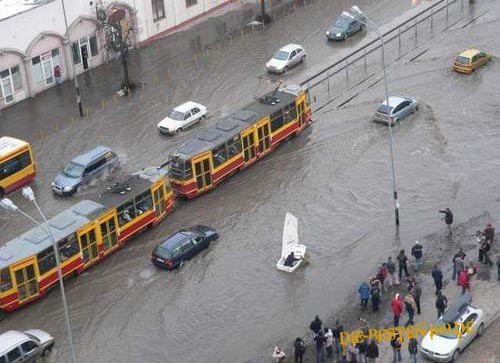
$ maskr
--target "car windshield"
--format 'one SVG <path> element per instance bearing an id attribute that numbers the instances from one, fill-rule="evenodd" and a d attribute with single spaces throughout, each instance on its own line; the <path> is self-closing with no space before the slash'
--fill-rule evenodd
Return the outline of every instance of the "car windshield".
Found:
<path id="1" fill-rule="evenodd" d="M 390 114 L 393 108 L 394 107 L 388 107 L 388 106 L 384 104 L 380 104 L 377 109 L 377 112 L 385 114 Z"/>
<path id="2" fill-rule="evenodd" d="M 466 65 L 468 65 L 470 59 L 466 57 L 462 56 L 458 56 L 457 58 L 456 56 L 455 62 L 459 64 Z"/>
<path id="3" fill-rule="evenodd" d="M 82 176 L 84 170 L 84 166 L 71 162 L 65 166 L 63 172 L 65 175 L 70 177 L 75 178 Z"/>
<path id="4" fill-rule="evenodd" d="M 169 118 L 174 120 L 183 121 L 184 119 L 184 113 L 180 112 L 176 110 L 171 110 L 169 113 Z"/>
<path id="5" fill-rule="evenodd" d="M 168 249 L 162 246 L 158 246 L 154 251 L 155 254 L 160 257 L 166 259 L 170 259 L 172 256 L 171 251 Z"/>
<path id="6" fill-rule="evenodd" d="M 288 60 L 289 54 L 288 52 L 279 50 L 281 51 L 276 52 L 273 57 L 274 59 L 283 60 Z"/>
<path id="7" fill-rule="evenodd" d="M 344 29 L 348 27 L 350 23 L 350 20 L 346 18 L 342 17 L 339 17 L 335 22 L 333 25 L 334 27 Z"/>
<path id="8" fill-rule="evenodd" d="M 451 322 L 445 323 L 444 319 L 440 319 L 435 322 L 434 326 L 436 327 L 433 331 L 438 333 L 440 334 L 434 334 L 441 337 L 449 339 L 457 339 L 457 325 L 455 322 Z M 440 326 L 441 328 L 438 327 Z"/>
<path id="9" fill-rule="evenodd" d="M 37 337 L 31 334 L 27 333 L 24 333 L 34 340 L 40 343 L 41 343 L 40 339 Z"/>

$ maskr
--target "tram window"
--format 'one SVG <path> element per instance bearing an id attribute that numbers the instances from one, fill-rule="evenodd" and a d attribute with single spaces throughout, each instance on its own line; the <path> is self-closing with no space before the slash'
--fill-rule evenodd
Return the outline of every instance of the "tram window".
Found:
<path id="1" fill-rule="evenodd" d="M 192 178 L 192 173 L 191 160 L 186 161 L 176 157 L 175 157 L 170 160 L 172 160 L 169 168 L 169 172 L 170 176 L 176 179 L 183 180 L 188 180 Z"/>
<path id="2" fill-rule="evenodd" d="M 137 214 L 140 215 L 145 212 L 152 209 L 153 202 L 152 201 L 152 196 L 150 190 L 148 190 L 135 198 L 136 207 L 137 211 Z"/>
<path id="3" fill-rule="evenodd" d="M 38 261 L 39 271 L 41 275 L 47 272 L 52 269 L 56 266 L 56 262 L 53 248 L 52 246 L 48 248 L 37 254 Z"/>
<path id="4" fill-rule="evenodd" d="M 77 254 L 80 250 L 79 251 L 79 246 L 75 234 L 72 234 L 66 238 L 58 243 L 59 245 L 59 249 L 60 253 L 61 261 L 64 261 L 73 256 Z"/>
<path id="5" fill-rule="evenodd" d="M 273 132 L 277 130 L 283 126 L 284 125 L 283 114 L 282 110 L 280 108 L 280 110 L 276 112 L 271 115 L 271 132 Z"/>
<path id="6" fill-rule="evenodd" d="M 8 290 L 13 287 L 12 286 L 11 274 L 10 273 L 9 268 L 5 268 L 1 270 L 0 271 L 0 291 L 3 292 Z"/>
<path id="7" fill-rule="evenodd" d="M 118 220 L 119 226 L 122 226 L 135 219 L 136 215 L 134 205 L 132 201 L 130 201 L 117 208 L 118 214 Z"/>
<path id="8" fill-rule="evenodd" d="M 283 111 L 284 115 L 284 120 L 285 124 L 290 122 L 296 119 L 297 117 L 297 112 L 295 102 L 292 102 L 292 103 L 284 107 Z"/>
<path id="9" fill-rule="evenodd" d="M 227 153 L 226 149 L 225 144 L 224 144 L 212 150 L 214 168 L 218 167 L 219 166 L 224 163 L 227 159 Z"/>
<path id="10" fill-rule="evenodd" d="M 241 153 L 242 149 L 241 140 L 239 136 L 240 135 L 236 136 L 231 140 L 230 140 L 226 143 L 228 156 L 229 159 L 236 155 Z"/>

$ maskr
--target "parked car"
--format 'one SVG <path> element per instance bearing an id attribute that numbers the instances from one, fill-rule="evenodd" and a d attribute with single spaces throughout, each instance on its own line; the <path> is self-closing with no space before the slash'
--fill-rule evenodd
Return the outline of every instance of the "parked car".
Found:
<path id="1" fill-rule="evenodd" d="M 307 55 L 303 47 L 299 45 L 295 44 L 288 44 L 278 50 L 270 60 L 266 63 L 266 67 L 269 72 L 278 73 L 285 73 L 289 68 L 294 66 L 304 61 Z"/>
<path id="2" fill-rule="evenodd" d="M 456 361 L 459 355 L 474 338 L 483 334 L 485 326 L 484 315 L 482 310 L 475 307 L 470 303 L 470 294 L 464 294 L 458 298 L 457 302 L 450 306 L 443 316 L 434 324 L 443 327 L 448 323 L 452 329 L 450 334 L 449 330 L 438 335 L 434 334 L 432 338 L 430 333 L 426 334 L 421 343 L 420 348 L 421 353 L 428 359 L 439 362 L 451 362 Z M 472 328 L 470 332 L 461 331 L 462 336 L 455 334 L 455 327 L 458 322 L 465 324 L 471 324 Z"/>
<path id="3" fill-rule="evenodd" d="M 207 117 L 207 108 L 199 103 L 188 101 L 176 107 L 169 112 L 168 116 L 159 122 L 157 126 L 160 132 L 164 134 L 173 134 L 181 132 L 185 129 L 194 125 Z"/>
<path id="4" fill-rule="evenodd" d="M 375 122 L 384 124 L 393 126 L 402 119 L 408 116 L 418 110 L 418 103 L 415 99 L 395 96 L 389 96 L 389 107 L 387 106 L 387 102 L 385 99 L 377 108 L 373 120 Z"/>
<path id="5" fill-rule="evenodd" d="M 326 35 L 329 40 L 346 40 L 350 36 L 364 29 L 366 20 L 362 15 L 355 15 L 353 19 L 346 16 L 339 15 L 335 21 L 326 32 Z"/>
<path id="6" fill-rule="evenodd" d="M 209 247 L 211 241 L 217 240 L 219 236 L 215 230 L 207 226 L 197 225 L 187 229 L 183 229 L 171 235 L 167 238 L 154 249 L 151 256 L 151 261 L 156 265 L 170 270 L 178 268 L 182 266 L 186 260 L 189 260 L 203 250 Z"/>
<path id="7" fill-rule="evenodd" d="M 71 195 L 77 192 L 81 186 L 89 183 L 94 179 L 101 176 L 107 172 L 113 172 L 119 165 L 119 160 L 118 155 L 105 146 L 99 146 L 75 158 L 65 166 L 62 172 L 56 176 L 52 184 L 52 191 L 57 194 L 62 195 Z"/>
<path id="8" fill-rule="evenodd" d="M 453 65 L 453 69 L 458 72 L 467 74 L 473 72 L 477 68 L 487 63 L 491 60 L 491 55 L 481 51 L 477 49 L 468 49 L 456 57 Z"/>
<path id="9" fill-rule="evenodd" d="M 49 334 L 41 330 L 36 329 L 32 329 L 23 332 L 11 330 L 1 334 L 0 337 L 0 363 L 6 363 L 35 362 L 42 356 L 48 355 L 54 346 L 54 338 Z"/>

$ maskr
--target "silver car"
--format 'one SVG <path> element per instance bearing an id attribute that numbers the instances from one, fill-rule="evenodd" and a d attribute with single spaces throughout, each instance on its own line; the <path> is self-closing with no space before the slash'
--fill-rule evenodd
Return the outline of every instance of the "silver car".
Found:
<path id="1" fill-rule="evenodd" d="M 18 363 L 35 362 L 42 356 L 48 355 L 54 346 L 54 338 L 46 332 L 38 329 L 31 329 L 23 332 L 11 330 L 0 334 L 0 362 Z"/>
<path id="2" fill-rule="evenodd" d="M 266 64 L 266 68 L 268 72 L 275 73 L 285 73 L 290 68 L 304 61 L 307 55 L 303 47 L 297 44 L 288 44 L 277 51 L 273 56 Z"/>
<path id="3" fill-rule="evenodd" d="M 389 108 L 385 99 L 377 108 L 373 120 L 375 122 L 384 124 L 393 126 L 397 123 L 402 119 L 408 116 L 417 111 L 419 106 L 417 101 L 415 99 L 403 97 L 393 96 L 389 96 Z"/>

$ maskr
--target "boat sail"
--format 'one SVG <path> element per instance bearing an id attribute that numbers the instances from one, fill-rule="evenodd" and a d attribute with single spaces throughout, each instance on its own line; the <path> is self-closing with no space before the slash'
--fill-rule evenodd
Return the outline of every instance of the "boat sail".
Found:
<path id="1" fill-rule="evenodd" d="M 281 256 L 276 266 L 281 271 L 292 272 L 301 265 L 306 251 L 306 246 L 299 243 L 298 230 L 298 221 L 296 217 L 288 211 L 285 218 L 283 233 L 282 248 Z M 294 259 L 285 264 L 285 262 L 292 252 L 293 252 Z"/>

